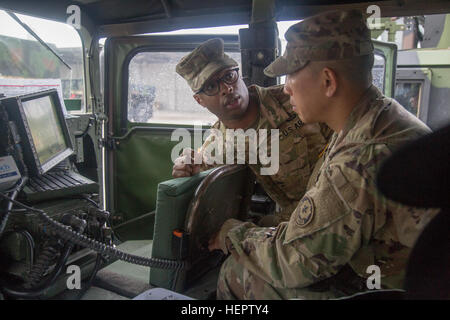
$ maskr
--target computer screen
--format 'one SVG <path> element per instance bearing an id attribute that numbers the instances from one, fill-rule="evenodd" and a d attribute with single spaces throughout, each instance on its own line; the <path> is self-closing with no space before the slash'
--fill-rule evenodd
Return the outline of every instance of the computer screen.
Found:
<path id="1" fill-rule="evenodd" d="M 71 142 L 59 96 L 55 89 L 44 91 L 5 99 L 0 102 L 7 107 L 8 113 L 17 126 L 20 132 L 22 142 L 23 152 L 27 167 L 32 175 L 42 175 L 73 153 Z"/>
<path id="2" fill-rule="evenodd" d="M 55 104 L 51 96 L 47 95 L 39 98 L 26 101 L 22 101 L 22 104 L 24 112 L 36 150 L 37 155 L 40 163 L 44 164 L 64 150 L 68 147 L 66 143 L 58 116 L 56 112 Z"/>

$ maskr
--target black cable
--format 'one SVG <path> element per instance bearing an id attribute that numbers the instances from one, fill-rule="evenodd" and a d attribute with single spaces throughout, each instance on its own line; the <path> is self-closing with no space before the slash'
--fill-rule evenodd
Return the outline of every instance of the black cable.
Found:
<path id="1" fill-rule="evenodd" d="M 46 270 L 50 268 L 53 258 L 57 254 L 60 249 L 54 247 L 56 245 L 49 242 L 44 247 L 26 278 L 25 288 L 18 288 L 10 287 L 4 283 L 1 289 L 6 295 L 18 298 L 28 298 L 26 299 L 38 298 L 44 295 L 49 288 L 55 283 L 62 272 L 74 247 L 74 243 L 67 242 L 64 246 L 56 265 L 49 276 L 42 283 L 42 276 Z M 85 225 L 81 224 L 78 231 L 83 232 Z"/>
<path id="2" fill-rule="evenodd" d="M 34 261 L 34 257 L 35 243 L 33 236 L 26 230 L 15 230 L 17 231 L 12 231 L 9 233 L 17 233 L 21 235 L 25 238 L 29 248 L 29 256 L 30 266 L 33 265 Z"/>
<path id="3" fill-rule="evenodd" d="M 72 243 L 67 243 L 64 248 L 63 252 L 58 260 L 57 264 L 53 270 L 50 276 L 46 279 L 44 283 L 40 284 L 39 287 L 30 289 L 16 288 L 9 287 L 3 284 L 0 290 L 6 295 L 18 298 L 29 298 L 27 299 L 37 298 L 45 294 L 48 289 L 57 279 L 66 263 L 69 256 L 74 246 Z"/>
<path id="4" fill-rule="evenodd" d="M 45 273 L 49 270 L 54 263 L 55 258 L 57 255 L 61 255 L 61 248 L 58 243 L 53 242 L 49 239 L 43 243 L 42 248 L 36 258 L 35 262 L 32 266 L 30 271 L 25 277 L 24 289 L 29 290 L 37 288 L 44 278 Z"/>
<path id="5" fill-rule="evenodd" d="M 78 195 L 68 196 L 64 197 L 64 199 L 80 199 L 85 200 L 89 202 L 97 208 L 100 209 L 100 205 L 95 201 L 86 195 L 82 194 Z"/>
<path id="6" fill-rule="evenodd" d="M 29 250 L 30 260 L 29 258 L 30 264 L 30 269 L 34 262 L 34 256 L 35 244 L 34 239 L 30 233 L 26 230 L 19 230 L 15 232 L 18 233 L 25 237 L 26 240 L 28 244 Z"/>
<path id="7" fill-rule="evenodd" d="M 62 238 L 78 245 L 89 248 L 99 253 L 116 258 L 120 260 L 135 264 L 153 268 L 170 269 L 181 269 L 186 267 L 186 262 L 184 261 L 154 258 L 148 258 L 127 253 L 88 237 L 73 230 L 70 227 L 56 221 L 51 218 L 42 210 L 30 207 L 10 198 L 2 193 L 0 193 L 0 196 L 5 199 L 29 210 L 39 213 L 42 220 L 49 224 L 56 233 Z"/>
<path id="8" fill-rule="evenodd" d="M 28 211 L 25 209 L 13 209 L 8 211 L 4 210 L 2 210 L 1 209 L 0 214 L 5 214 L 6 212 L 13 213 L 13 214 L 16 213 L 24 213 Z"/>
<path id="9" fill-rule="evenodd" d="M 6 194 L 13 192 L 16 188 L 16 186 L 14 186 L 9 189 L 2 191 L 5 195 Z"/>
<path id="10" fill-rule="evenodd" d="M 95 264 L 92 272 L 89 278 L 84 287 L 78 295 L 77 294 L 76 300 L 81 300 L 81 299 L 90 287 L 91 287 L 94 280 L 100 268 L 102 259 L 104 259 L 101 254 L 98 253 L 97 255 Z"/>
<path id="11" fill-rule="evenodd" d="M 105 219 L 108 227 L 112 230 L 114 231 L 112 224 L 110 220 L 110 216 L 109 212 L 106 211 L 101 208 L 99 204 L 88 196 L 84 194 L 79 194 L 81 195 L 68 196 L 63 198 L 72 199 L 82 199 L 87 201 L 94 205 L 97 208 L 103 212 L 108 213 L 106 214 L 105 215 Z M 114 244 L 115 240 L 116 239 L 117 239 L 120 245 L 122 242 L 114 232 L 112 234 L 112 240 Z"/>
<path id="12" fill-rule="evenodd" d="M 81 300 L 84 295 L 91 286 L 101 266 L 101 263 L 102 259 L 105 263 L 108 260 L 99 253 L 97 253 L 97 255 L 94 267 L 92 273 L 89 278 L 81 292 L 77 295 L 76 300 Z M 82 198 L 89 201 L 95 205 L 96 207 L 100 209 L 100 207 L 95 201 L 91 199 L 87 196 L 82 195 Z M 103 233 L 101 232 L 100 236 L 100 240 L 105 242 L 105 238 Z"/>
<path id="13" fill-rule="evenodd" d="M 29 250 L 29 254 L 30 266 L 34 263 L 34 258 L 35 242 L 32 236 L 28 231 L 23 229 L 24 230 L 19 230 L 9 231 L 4 234 L 4 238 L 1 240 L 3 240 L 12 234 L 17 233 L 21 235 L 25 238 L 28 245 Z M 10 211 L 13 212 L 14 212 L 14 210 Z"/>
<path id="14" fill-rule="evenodd" d="M 86 136 L 87 135 L 90 128 L 93 124 L 92 125 L 92 121 L 96 119 L 94 119 L 90 117 L 89 116 L 89 120 L 87 125 L 85 129 L 81 134 L 75 135 L 73 136 L 76 138 L 82 138 Z"/>
<path id="15" fill-rule="evenodd" d="M 97 253 L 97 255 L 94 267 L 89 279 L 84 286 L 84 287 L 78 295 L 77 294 L 76 300 L 81 300 L 84 295 L 91 286 L 101 266 L 101 263 L 102 259 L 105 263 L 108 260 L 99 253 Z M 105 238 L 103 233 L 101 231 L 100 237 L 101 237 L 100 241 L 105 241 Z M 82 197 L 84 198 L 91 201 L 95 204 L 97 203 L 96 202 L 86 196 L 87 197 Z M 96 205 L 97 209 L 98 208 L 100 206 Z"/>
<path id="16" fill-rule="evenodd" d="M 72 243 L 68 243 L 65 248 L 58 261 L 56 266 L 49 277 L 45 281 L 36 288 L 32 288 L 28 289 L 8 287 L 6 284 L 2 284 L 1 291 L 7 295 L 22 298 L 36 298 L 43 295 L 48 288 L 50 286 L 56 281 L 66 263 L 69 256 L 74 246 Z M 1 193 L 0 194 L 3 198 L 7 199 L 8 203 L 6 211 L 3 216 L 0 223 L 0 239 L 5 229 L 10 215 L 10 214 L 16 211 L 12 209 L 14 204 L 20 204 L 15 199 L 28 180 L 28 177 L 24 176 L 14 189 L 13 193 L 10 198 Z M 34 265 L 34 241 L 31 235 L 26 231 L 24 230 L 20 232 L 27 240 L 30 247 L 30 265 L 32 265 L 30 272 L 31 279 L 34 279 L 32 275 L 40 272 L 35 270 L 40 266 Z M 31 285 L 34 284 L 32 280 Z M 20 206 L 24 207 L 21 203 Z"/>
<path id="17" fill-rule="evenodd" d="M 96 207 L 100 209 L 100 205 L 98 203 L 87 196 L 81 196 L 82 199 L 83 197 L 83 199 L 88 201 Z"/>
<path id="18" fill-rule="evenodd" d="M 0 220 L 0 238 L 1 238 L 8 222 L 14 202 L 19 193 L 28 180 L 28 177 L 24 176 L 19 181 L 19 182 L 16 186 L 12 194 L 10 199 L 14 200 L 13 201 L 9 201 L 7 207 L 6 211 L 3 215 Z"/>

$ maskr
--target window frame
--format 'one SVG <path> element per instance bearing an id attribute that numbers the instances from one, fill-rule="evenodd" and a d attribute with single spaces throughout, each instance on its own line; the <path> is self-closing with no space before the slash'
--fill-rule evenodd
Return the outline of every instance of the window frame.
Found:
<path id="1" fill-rule="evenodd" d="M 195 124 L 184 124 L 152 123 L 132 122 L 128 120 L 128 99 L 129 77 L 129 66 L 131 61 L 137 54 L 145 52 L 189 52 L 195 49 L 198 45 L 207 40 L 213 38 L 222 38 L 224 41 L 224 51 L 240 52 L 239 45 L 239 36 L 234 34 L 210 34 L 198 35 L 169 35 L 165 36 L 155 35 L 148 35 L 149 39 L 153 38 L 155 42 L 138 47 L 130 51 L 126 57 L 122 67 L 122 81 L 121 88 L 122 92 L 120 120 L 122 131 L 126 131 L 131 128 L 136 126 L 163 127 L 193 127 Z"/>
<path id="2" fill-rule="evenodd" d="M 15 11 L 12 11 L 13 14 L 20 15 L 28 17 L 24 20 L 23 17 L 17 17 L 38 35 L 40 39 L 48 45 L 55 45 L 55 43 L 45 41 L 41 36 L 42 35 L 33 22 L 27 21 L 28 18 L 37 19 L 44 21 L 66 25 L 74 30 L 78 37 L 80 45 L 81 57 L 81 79 L 63 79 L 66 80 L 70 80 L 71 83 L 74 80 L 81 80 L 83 97 L 82 96 L 80 109 L 68 110 L 64 100 L 69 100 L 69 98 L 64 98 L 63 82 L 64 82 L 62 78 L 58 78 L 61 82 L 61 98 L 63 99 L 62 103 L 64 103 L 64 108 L 67 112 L 67 115 L 77 116 L 86 114 L 90 113 L 87 96 L 87 83 L 85 59 L 85 45 L 83 39 L 82 33 L 77 29 L 61 21 L 58 21 L 38 16 L 36 16 Z M 32 36 L 32 39 L 25 39 L 6 35 L 9 37 L 19 39 L 17 40 L 35 41 L 39 43 L 38 39 L 25 29 L 28 36 Z M 29 79 L 38 80 L 55 79 L 53 78 L 16 78 L 19 79 Z M 6 14 L 7 9 L 0 8 L 0 11 L 2 11 Z M 56 52 L 59 56 L 63 54 L 58 53 L 56 49 Z M 13 21 L 19 25 L 16 21 Z M 72 47 L 66 47 L 69 48 L 74 48 Z M 71 88 L 69 88 L 70 93 Z M 43 46 L 42 44 L 39 45 Z"/>
<path id="3" fill-rule="evenodd" d="M 420 119 L 422 122 L 427 123 L 428 118 L 429 104 L 430 93 L 431 85 L 431 70 L 426 68 L 402 68 L 396 70 L 396 81 L 395 85 L 397 86 L 398 83 L 419 83 L 422 85 L 418 104 L 418 114 L 415 116 Z"/>

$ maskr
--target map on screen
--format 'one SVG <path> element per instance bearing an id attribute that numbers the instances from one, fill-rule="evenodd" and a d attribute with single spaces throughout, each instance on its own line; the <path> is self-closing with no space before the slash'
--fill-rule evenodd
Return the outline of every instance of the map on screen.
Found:
<path id="1" fill-rule="evenodd" d="M 66 149 L 67 147 L 62 129 L 61 124 L 55 109 L 56 107 L 50 95 L 43 97 L 26 101 L 22 101 L 22 104 L 24 111 L 40 163 L 43 164 Z"/>

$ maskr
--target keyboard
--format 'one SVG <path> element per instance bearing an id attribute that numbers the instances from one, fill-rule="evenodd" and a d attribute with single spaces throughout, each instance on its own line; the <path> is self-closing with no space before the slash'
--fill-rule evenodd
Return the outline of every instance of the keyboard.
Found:
<path id="1" fill-rule="evenodd" d="M 85 193 L 98 193 L 99 189 L 97 183 L 73 171 L 67 170 L 58 170 L 56 171 L 51 171 L 39 176 L 30 178 L 27 184 L 24 188 L 25 199 L 30 202 L 35 202 L 57 198 L 65 197 Z"/>

